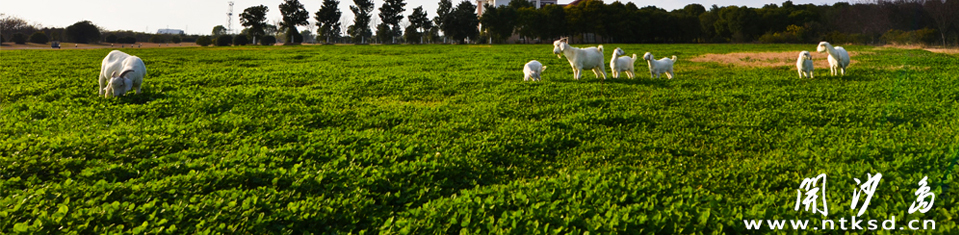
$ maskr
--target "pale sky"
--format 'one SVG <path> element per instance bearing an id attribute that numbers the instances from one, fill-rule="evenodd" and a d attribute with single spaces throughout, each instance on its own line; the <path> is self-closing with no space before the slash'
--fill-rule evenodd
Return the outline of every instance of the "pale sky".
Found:
<path id="1" fill-rule="evenodd" d="M 82 20 L 88 20 L 107 30 L 130 30 L 140 32 L 156 33 L 157 29 L 166 28 L 186 30 L 186 34 L 209 34 L 216 25 L 227 25 L 228 0 L 9 0 L 0 4 L 0 13 L 21 18 L 33 24 L 39 24 L 45 27 L 65 27 Z M 699 3 L 708 9 L 714 4 L 721 6 L 736 5 L 758 8 L 771 3 L 780 4 L 786 0 L 732 0 L 728 1 L 708 0 L 652 0 L 646 1 L 624 0 L 620 2 L 633 2 L 640 7 L 652 5 L 668 10 L 678 9 L 692 3 Z M 278 7 L 284 0 L 234 0 L 233 28 L 238 32 L 242 27 L 239 22 L 239 15 L 246 8 L 263 4 L 269 8 L 267 17 L 269 24 L 281 19 Z M 436 17 L 437 0 L 407 0 L 405 16 L 409 15 L 416 6 L 423 6 L 430 18 Z M 353 4 L 353 0 L 340 0 L 340 8 L 343 13 L 341 20 L 345 26 L 352 23 L 353 15 L 349 8 Z M 312 18 L 321 5 L 322 0 L 299 0 L 310 13 L 310 23 L 315 23 Z M 793 0 L 795 4 L 812 3 L 818 5 L 842 2 L 837 0 Z M 374 9 L 372 22 L 379 23 L 378 12 Z M 374 0 L 375 8 L 379 8 L 383 4 L 383 0 Z M 559 0 L 560 5 L 572 2 L 572 0 Z M 461 0 L 452 0 L 455 7 Z M 300 25 L 300 31 L 309 28 Z M 604 0 L 608 4 L 615 1 Z"/>

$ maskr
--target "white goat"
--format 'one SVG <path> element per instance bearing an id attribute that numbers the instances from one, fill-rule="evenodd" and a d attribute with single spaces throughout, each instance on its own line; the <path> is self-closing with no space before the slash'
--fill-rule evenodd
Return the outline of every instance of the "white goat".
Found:
<path id="1" fill-rule="evenodd" d="M 659 78 L 662 73 L 666 73 L 667 77 L 671 80 L 674 76 L 673 65 L 678 58 L 673 54 L 672 59 L 665 57 L 659 60 L 654 60 L 654 56 L 650 52 L 646 52 L 643 57 L 648 63 L 651 77 Z"/>
<path id="2" fill-rule="evenodd" d="M 117 50 L 113 50 L 102 60 L 101 71 L 99 77 L 99 94 L 105 97 L 118 96 L 122 96 L 127 92 L 135 88 L 138 95 L 141 91 L 141 87 L 143 80 L 147 73 L 146 67 L 143 62 L 139 57 L 133 56 Z"/>
<path id="3" fill-rule="evenodd" d="M 799 54 L 796 65 L 798 70 L 799 77 L 802 78 L 808 77 L 809 78 L 814 78 L 814 67 L 811 55 L 809 51 L 801 51 Z"/>
<path id="4" fill-rule="evenodd" d="M 534 81 L 540 81 L 542 72 L 546 69 L 546 66 L 544 66 L 539 62 L 535 60 L 529 61 L 531 62 L 526 63 L 523 70 L 525 75 L 524 77 L 524 81 L 528 81 L 532 79 Z"/>
<path id="5" fill-rule="evenodd" d="M 827 41 L 821 41 L 816 50 L 820 53 L 826 52 L 828 55 L 828 60 L 830 67 L 831 75 L 834 76 L 838 73 L 845 74 L 845 68 L 850 64 L 850 58 L 847 52 L 844 48 L 840 47 L 832 47 Z"/>
<path id="6" fill-rule="evenodd" d="M 554 41 L 554 54 L 557 54 L 558 58 L 562 58 L 561 53 L 566 56 L 573 70 L 575 79 L 580 79 L 582 70 L 584 69 L 588 69 L 593 71 L 597 78 L 602 74 L 604 81 L 607 77 L 605 71 L 603 49 L 602 45 L 582 49 L 570 46 L 567 42 L 567 38 L 565 38 Z"/>
<path id="7" fill-rule="evenodd" d="M 612 78 L 619 78 L 620 73 L 625 72 L 627 76 L 631 79 L 635 77 L 634 70 L 634 64 L 637 58 L 636 54 L 633 54 L 631 58 L 627 56 L 624 56 L 625 52 L 620 48 L 616 48 L 613 52 L 612 58 L 610 62 L 610 66 L 612 71 Z"/>

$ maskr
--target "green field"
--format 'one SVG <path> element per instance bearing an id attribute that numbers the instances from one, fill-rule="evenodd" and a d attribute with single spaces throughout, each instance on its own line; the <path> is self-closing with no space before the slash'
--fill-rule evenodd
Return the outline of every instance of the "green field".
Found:
<path id="1" fill-rule="evenodd" d="M 598 80 L 587 70 L 583 80 L 573 80 L 568 62 L 553 55 L 551 45 L 326 46 L 129 49 L 124 51 L 143 58 L 149 71 L 143 93 L 115 99 L 95 97 L 100 63 L 109 50 L 2 50 L 0 69 L 0 233 L 159 234 L 225 233 L 256 234 L 410 233 L 421 234 L 705 234 L 770 233 L 747 230 L 743 219 L 834 219 L 857 216 L 850 204 L 857 179 L 876 172 L 883 176 L 863 218 L 883 221 L 895 215 L 899 227 L 908 219 L 936 221 L 936 228 L 906 233 L 957 234 L 959 182 L 959 60 L 957 56 L 917 50 L 848 46 L 846 50 L 858 52 L 846 77 L 828 76 L 828 68 L 817 67 L 816 79 L 799 79 L 794 66 L 748 68 L 689 59 L 705 53 L 814 51 L 816 45 L 605 45 L 607 58 L 614 47 L 622 47 L 628 54 L 652 51 L 658 57 L 677 55 L 677 79 L 650 79 L 644 62 L 636 63 L 638 79 Z M 828 216 L 794 210 L 800 183 L 823 172 L 828 175 Z M 931 211 L 907 213 L 924 175 L 936 198 Z M 523 82 L 522 65 L 533 58 L 548 66 L 541 82 Z M 813 52 L 818 61 L 826 56 Z"/>

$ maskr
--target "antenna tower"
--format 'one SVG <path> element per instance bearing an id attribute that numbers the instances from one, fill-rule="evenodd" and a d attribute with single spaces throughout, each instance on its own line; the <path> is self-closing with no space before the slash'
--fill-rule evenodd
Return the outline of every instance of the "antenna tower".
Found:
<path id="1" fill-rule="evenodd" d="M 232 19 L 234 2 L 233 1 L 229 1 L 228 4 L 229 6 L 227 14 L 228 18 L 227 26 L 227 30 L 228 34 L 233 34 L 232 27 Z"/>

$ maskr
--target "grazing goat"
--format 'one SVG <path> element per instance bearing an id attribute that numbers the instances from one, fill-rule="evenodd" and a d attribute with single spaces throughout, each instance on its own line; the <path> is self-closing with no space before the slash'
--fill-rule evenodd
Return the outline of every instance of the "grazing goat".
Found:
<path id="1" fill-rule="evenodd" d="M 666 73 L 668 79 L 673 79 L 674 75 L 673 65 L 678 58 L 673 54 L 672 59 L 665 57 L 659 60 L 654 60 L 654 56 L 650 52 L 646 52 L 643 57 L 648 63 L 649 68 L 651 77 L 659 78 L 662 73 Z"/>
<path id="2" fill-rule="evenodd" d="M 105 97 L 118 96 L 122 96 L 126 93 L 135 88 L 138 95 L 141 91 L 141 87 L 143 80 L 147 73 L 146 67 L 143 62 L 139 57 L 133 56 L 117 50 L 113 50 L 103 59 L 99 79 L 99 94 Z"/>
<path id="3" fill-rule="evenodd" d="M 554 48 L 553 52 L 560 58 L 562 58 L 561 53 L 566 56 L 573 70 L 574 75 L 574 79 L 580 80 L 582 69 L 588 69 L 593 71 L 598 79 L 602 72 L 602 78 L 606 80 L 606 75 L 605 71 L 603 49 L 602 45 L 582 49 L 570 46 L 567 42 L 566 37 L 558 40 L 554 41 Z"/>
<path id="4" fill-rule="evenodd" d="M 844 76 L 845 72 L 845 68 L 849 65 L 850 61 L 850 57 L 845 49 L 841 47 L 832 47 L 827 41 L 821 41 L 816 50 L 820 53 L 826 52 L 828 55 L 828 61 L 830 65 L 830 70 L 832 77 L 840 73 Z"/>
<path id="5" fill-rule="evenodd" d="M 610 64 L 611 69 L 613 78 L 619 78 L 620 73 L 625 72 L 627 76 L 631 79 L 635 77 L 634 70 L 634 64 L 637 58 L 636 54 L 633 54 L 631 58 L 625 55 L 624 57 L 625 53 L 621 48 L 617 48 L 613 51 L 613 55 Z"/>
<path id="6" fill-rule="evenodd" d="M 796 65 L 798 70 L 799 77 L 802 78 L 808 77 L 809 78 L 814 78 L 814 67 L 810 52 L 808 51 L 801 51 L 799 54 Z"/>
<path id="7" fill-rule="evenodd" d="M 542 72 L 546 69 L 546 66 L 544 66 L 539 62 L 535 60 L 529 61 L 531 62 L 526 63 L 523 70 L 525 75 L 524 77 L 524 81 L 528 81 L 532 79 L 534 81 L 540 81 Z"/>

